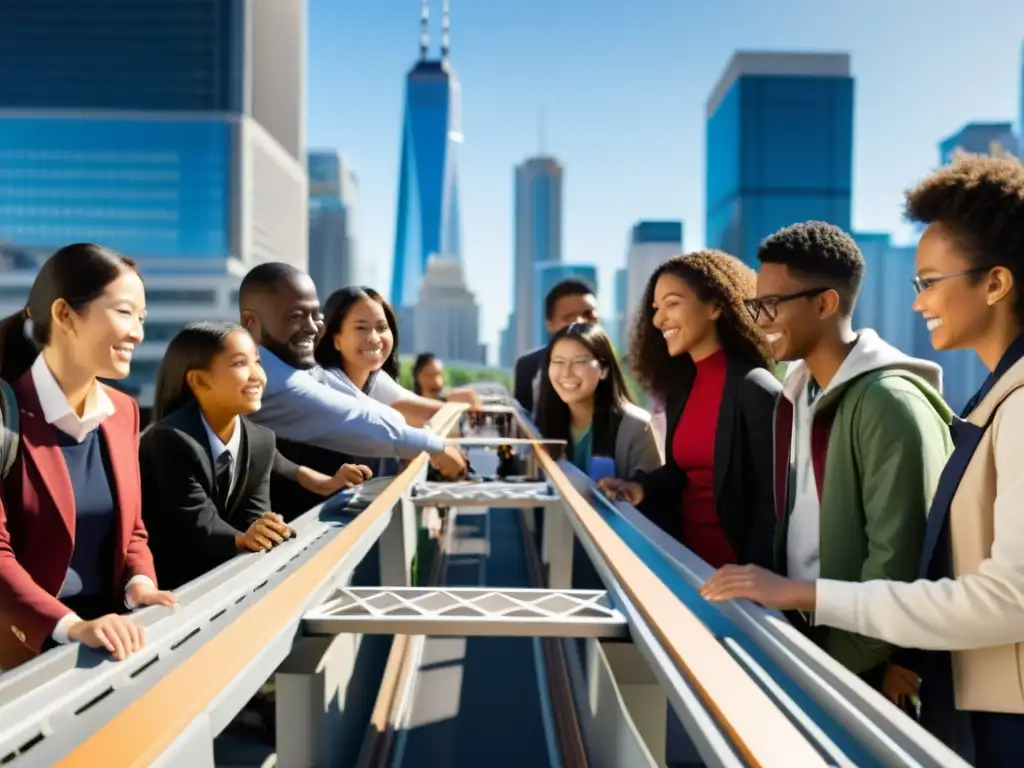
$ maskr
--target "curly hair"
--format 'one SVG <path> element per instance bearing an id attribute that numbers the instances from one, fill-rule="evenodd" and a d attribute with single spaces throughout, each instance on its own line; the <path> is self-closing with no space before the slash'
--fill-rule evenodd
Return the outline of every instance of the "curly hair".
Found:
<path id="1" fill-rule="evenodd" d="M 834 289 L 838 293 L 840 311 L 848 315 L 852 313 L 862 283 L 865 270 L 865 260 L 854 239 L 840 227 L 822 221 L 807 221 L 785 227 L 765 239 L 758 248 L 757 256 L 758 262 L 784 265 L 792 272 L 803 275 Z"/>
<path id="2" fill-rule="evenodd" d="M 906 217 L 911 221 L 926 224 L 940 223 L 973 266 L 986 267 L 1002 266 L 1011 272 L 1017 289 L 1013 308 L 1019 319 L 1024 320 L 1024 167 L 1018 159 L 1007 156 L 985 156 L 965 154 L 926 177 L 920 184 L 906 192 Z"/>
<path id="3" fill-rule="evenodd" d="M 770 368 L 772 364 L 771 347 L 743 304 L 755 295 L 755 272 L 734 257 L 717 250 L 706 250 L 672 257 L 656 269 L 647 283 L 640 311 L 636 315 L 630 339 L 630 369 L 642 387 L 652 394 L 663 396 L 679 382 L 677 362 L 669 355 L 663 337 L 653 326 L 655 285 L 663 274 L 672 274 L 684 280 L 694 291 L 700 300 L 717 304 L 722 309 L 716 324 L 719 337 L 727 355 L 738 357 L 759 367 Z"/>

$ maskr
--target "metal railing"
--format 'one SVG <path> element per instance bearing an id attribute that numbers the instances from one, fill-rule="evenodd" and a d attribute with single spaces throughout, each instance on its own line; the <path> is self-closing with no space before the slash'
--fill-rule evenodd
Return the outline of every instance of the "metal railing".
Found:
<path id="1" fill-rule="evenodd" d="M 16 766 L 213 766 L 212 740 L 291 653 L 300 635 L 302 617 L 344 586 L 356 565 L 379 540 L 383 584 L 405 584 L 416 509 L 410 491 L 425 476 L 426 456 L 421 456 L 389 483 L 369 483 L 361 492 L 335 498 L 294 522 L 298 537 L 267 553 L 237 558 L 180 590 L 181 610 L 148 609 L 135 615 L 147 628 L 148 646 L 121 664 L 76 645 L 58 649 L 0 677 L 0 763 Z M 695 592 L 710 568 L 627 505 L 608 503 L 581 472 L 535 445 L 532 456 L 559 503 L 538 487 L 538 505 L 545 504 L 542 547 L 551 589 L 570 589 L 574 537 L 582 545 L 607 589 L 609 607 L 623 616 L 631 639 L 706 765 L 775 767 L 843 765 L 965 766 L 960 759 L 773 613 L 745 603 L 711 607 Z M 429 425 L 440 434 L 449 434 L 464 409 L 450 404 Z M 503 389 L 480 387 L 487 404 L 501 408 L 512 402 Z M 522 432 L 537 437 L 530 420 L 514 408 Z"/>

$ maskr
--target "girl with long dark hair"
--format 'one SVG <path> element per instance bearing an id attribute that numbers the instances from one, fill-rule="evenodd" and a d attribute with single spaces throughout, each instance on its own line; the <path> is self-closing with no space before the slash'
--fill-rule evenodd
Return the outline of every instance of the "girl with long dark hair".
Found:
<path id="1" fill-rule="evenodd" d="M 637 505 L 658 524 L 713 566 L 739 562 L 771 565 L 775 524 L 772 467 L 772 416 L 781 385 L 770 371 L 771 353 L 768 344 L 742 303 L 755 295 L 755 274 L 738 260 L 718 251 L 701 251 L 671 258 L 651 275 L 631 339 L 632 371 L 643 387 L 666 403 L 665 465 L 630 482 L 609 479 L 601 482 L 604 491 Z"/>
<path id="2" fill-rule="evenodd" d="M 333 478 L 295 465 L 277 453 L 274 432 L 245 418 L 259 409 L 266 380 L 256 345 L 247 331 L 237 324 L 204 322 L 188 325 L 169 342 L 157 379 L 153 426 L 143 434 L 140 449 L 145 522 L 152 534 L 156 568 L 163 581 L 176 586 L 192 580 L 243 551 L 261 551 L 281 542 L 291 533 L 281 516 L 270 511 L 269 487 L 271 471 L 279 471 L 322 497 L 370 477 L 368 468 L 345 464 Z"/>
<path id="3" fill-rule="evenodd" d="M 364 395 L 381 404 L 395 408 L 411 426 L 422 426 L 439 411 L 443 403 L 409 391 L 396 382 L 399 376 L 397 317 L 387 301 L 372 288 L 351 286 L 334 292 L 326 301 L 324 330 L 316 349 L 316 361 L 326 373 L 325 384 L 357 396 Z M 455 397 L 475 404 L 475 395 L 470 394 Z"/>
<path id="4" fill-rule="evenodd" d="M 633 404 L 610 340 L 600 326 L 592 324 L 573 324 L 555 334 L 548 347 L 542 372 L 537 409 L 537 426 L 544 438 L 567 440 L 568 456 L 581 471 L 589 473 L 592 456 L 602 456 L 615 460 L 614 477 L 631 478 L 638 472 L 652 472 L 663 464 L 659 448 L 651 430 L 649 414 Z"/>
<path id="5" fill-rule="evenodd" d="M 142 519 L 138 467 L 139 408 L 134 400 L 97 380 L 127 378 L 134 349 L 142 341 L 146 308 L 144 286 L 133 261 L 111 250 L 95 244 L 74 244 L 61 249 L 44 263 L 31 287 L 26 309 L 0 324 L 2 376 L 12 383 L 20 418 L 20 438 L 12 467 L 4 474 L 0 499 L 0 623 L 11 631 L 0 632 L 0 668 L 9 668 L 54 644 L 76 642 L 110 651 L 116 659 L 123 659 L 144 645 L 144 634 L 132 620 L 119 614 L 144 605 L 176 605 L 174 595 L 157 589 L 153 561 Z"/>

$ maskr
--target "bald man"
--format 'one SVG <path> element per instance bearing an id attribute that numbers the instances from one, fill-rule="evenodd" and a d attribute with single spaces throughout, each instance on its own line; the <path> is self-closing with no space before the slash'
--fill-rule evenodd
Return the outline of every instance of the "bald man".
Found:
<path id="1" fill-rule="evenodd" d="M 314 357 L 315 344 L 322 329 L 322 317 L 315 284 L 304 272 L 283 263 L 266 263 L 253 268 L 242 281 L 239 294 L 241 322 L 261 347 L 261 361 L 268 377 L 261 409 L 250 416 L 252 420 L 270 428 L 281 438 L 294 443 L 326 449 L 351 456 L 412 458 L 425 451 L 430 454 L 432 463 L 447 477 L 458 478 L 466 472 L 466 462 L 458 449 L 430 431 L 409 426 L 398 412 L 388 406 L 337 391 L 317 380 L 318 369 Z"/>

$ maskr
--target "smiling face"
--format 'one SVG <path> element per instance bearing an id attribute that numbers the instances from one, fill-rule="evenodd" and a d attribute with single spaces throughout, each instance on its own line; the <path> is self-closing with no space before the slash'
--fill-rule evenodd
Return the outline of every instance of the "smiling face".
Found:
<path id="1" fill-rule="evenodd" d="M 997 305 L 1009 297 L 1010 290 L 1007 286 L 1012 280 L 1005 269 L 997 268 L 992 270 L 978 269 L 965 255 L 954 238 L 939 222 L 927 227 L 919 242 L 916 255 L 916 270 L 917 284 L 920 290 L 913 303 L 913 309 L 921 314 L 930 332 L 933 347 L 938 350 L 948 350 L 980 347 L 999 316 Z"/>
<path id="2" fill-rule="evenodd" d="M 699 360 L 721 347 L 716 328 L 716 322 L 722 311 L 715 303 L 702 301 L 689 283 L 678 275 L 667 272 L 659 276 L 655 285 L 652 308 L 654 312 L 652 321 L 654 326 L 664 337 L 668 353 L 673 357 L 689 353 L 693 358 Z"/>
<path id="3" fill-rule="evenodd" d="M 416 377 L 421 391 L 425 397 L 436 397 L 442 392 L 445 386 L 444 369 L 443 363 L 438 358 L 432 358 L 421 368 Z"/>
<path id="4" fill-rule="evenodd" d="M 360 299 L 352 304 L 345 316 L 340 329 L 333 339 L 334 347 L 340 353 L 346 372 L 371 372 L 379 369 L 391 354 L 394 344 L 393 334 L 381 304 L 371 299 Z"/>
<path id="5" fill-rule="evenodd" d="M 260 363 L 258 349 L 250 334 L 243 330 L 236 330 L 226 335 L 221 351 L 213 357 L 208 368 L 201 370 L 192 370 L 187 373 L 188 383 L 204 410 L 237 415 L 250 414 L 260 409 L 267 377 Z"/>
<path id="6" fill-rule="evenodd" d="M 590 293 L 584 294 L 574 294 L 563 296 L 556 301 L 551 318 L 546 318 L 546 330 L 550 336 L 565 328 L 576 323 L 587 324 L 597 323 L 598 315 L 596 297 Z"/>
<path id="7" fill-rule="evenodd" d="M 552 348 L 548 370 L 549 378 L 556 393 L 563 402 L 570 405 L 585 402 L 592 402 L 598 384 L 608 376 L 608 369 L 602 365 L 585 345 L 574 339 L 559 339 Z"/>
<path id="8" fill-rule="evenodd" d="M 144 340 L 143 325 L 146 314 L 145 292 L 141 278 L 134 270 L 125 270 L 105 288 L 102 294 L 77 313 L 62 300 L 55 301 L 51 308 L 52 327 L 59 330 L 69 355 L 79 369 L 101 378 L 122 379 L 128 377 L 134 348 Z"/>
<path id="9" fill-rule="evenodd" d="M 817 344 L 823 332 L 823 322 L 832 317 L 838 309 L 838 295 L 833 291 L 814 293 L 821 285 L 794 274 L 787 265 L 776 263 L 762 263 L 758 269 L 756 299 L 760 305 L 757 322 L 771 346 L 776 360 L 789 361 L 804 359 Z M 793 296 L 810 291 L 813 295 Z"/>
<path id="10" fill-rule="evenodd" d="M 314 350 L 317 337 L 321 331 L 323 322 L 315 285 L 306 274 L 297 274 L 281 279 L 272 291 L 258 297 L 256 308 L 242 311 L 243 324 L 257 341 L 286 363 L 300 369 L 308 369 L 315 366 Z"/>

